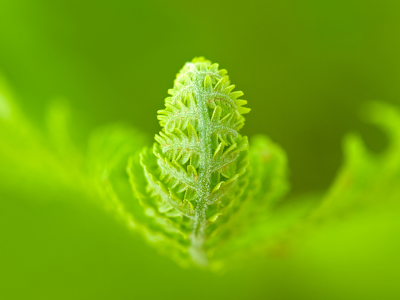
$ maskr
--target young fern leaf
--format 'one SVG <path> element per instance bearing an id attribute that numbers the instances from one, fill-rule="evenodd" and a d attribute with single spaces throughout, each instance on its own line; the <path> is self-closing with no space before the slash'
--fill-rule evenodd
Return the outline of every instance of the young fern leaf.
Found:
<path id="1" fill-rule="evenodd" d="M 156 142 L 152 149 L 145 149 L 140 156 L 140 163 L 144 170 L 145 180 L 148 186 L 147 190 L 143 190 L 143 180 L 137 177 L 138 165 L 133 157 L 130 161 L 128 171 L 135 194 L 145 207 L 151 208 L 154 214 L 170 223 L 180 223 L 178 230 L 186 242 L 183 250 L 190 259 L 199 265 L 207 265 L 211 253 L 215 252 L 215 248 L 223 239 L 219 232 L 225 233 L 226 240 L 230 235 L 226 233 L 226 229 L 233 215 L 240 214 L 240 204 L 252 196 L 245 192 L 251 173 L 249 169 L 250 157 L 247 137 L 240 135 L 239 130 L 243 127 L 245 119 L 243 115 L 251 110 L 243 106 L 248 102 L 239 98 L 244 94 L 239 91 L 233 91 L 235 85 L 231 85 L 226 70 L 219 70 L 218 65 L 202 58 L 197 58 L 185 65 L 176 78 L 174 88 L 169 90 L 170 97 L 165 100 L 165 109 L 159 111 L 158 118 L 163 129 L 155 138 Z M 263 183 L 259 183 L 258 191 Z"/>

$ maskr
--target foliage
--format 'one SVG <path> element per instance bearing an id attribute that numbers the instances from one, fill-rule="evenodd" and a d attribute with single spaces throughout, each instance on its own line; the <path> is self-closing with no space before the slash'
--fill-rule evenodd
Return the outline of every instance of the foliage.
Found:
<path id="1" fill-rule="evenodd" d="M 368 151 L 358 135 L 349 135 L 345 140 L 345 161 L 333 185 L 325 195 L 311 202 L 283 199 L 289 189 L 286 155 L 282 149 L 265 136 L 256 136 L 249 140 L 239 133 L 245 122 L 243 115 L 251 110 L 243 106 L 248 102 L 240 99 L 242 92 L 234 91 L 225 70 L 201 57 L 185 65 L 178 75 L 165 103 L 166 108 L 159 111 L 158 118 L 163 129 L 155 137 L 156 142 L 151 148 L 148 138 L 140 131 L 121 124 L 105 126 L 92 133 L 86 149 L 81 149 L 72 142 L 68 132 L 68 111 L 63 102 L 55 101 L 47 113 L 47 133 L 37 129 L 21 114 L 4 83 L 0 88 L 0 145 L 1 177 L 9 179 L 3 181 L 2 188 L 16 189 L 23 183 L 21 179 L 29 178 L 30 185 L 44 193 L 43 188 L 50 185 L 55 189 L 61 186 L 76 190 L 106 207 L 131 229 L 140 233 L 160 250 L 184 266 L 194 264 L 219 270 L 233 260 L 240 263 L 251 253 L 262 253 L 298 239 L 301 232 L 310 231 L 319 224 L 385 203 L 396 203 L 400 196 L 400 114 L 396 108 L 386 104 L 372 103 L 367 110 L 367 117 L 386 131 L 391 143 L 385 151 L 377 154 Z M 375 199 L 383 199 L 379 204 Z M 35 174 L 33 179 L 28 174 Z"/>

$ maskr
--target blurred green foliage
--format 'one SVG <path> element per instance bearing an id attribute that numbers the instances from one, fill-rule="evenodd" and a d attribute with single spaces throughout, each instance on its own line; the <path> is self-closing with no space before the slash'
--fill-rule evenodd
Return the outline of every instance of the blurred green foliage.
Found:
<path id="1" fill-rule="evenodd" d="M 308 234 L 308 222 L 292 232 L 303 241 L 288 245 L 281 243 L 267 256 L 252 262 L 245 268 L 218 275 L 182 269 L 158 254 L 92 202 L 92 195 L 86 192 L 88 183 L 78 170 L 86 160 L 78 155 L 85 146 L 88 134 L 98 125 L 113 122 L 128 123 L 152 135 L 160 129 L 154 112 L 162 107 L 166 90 L 172 85 L 171 73 L 179 69 L 182 63 L 197 55 L 204 55 L 230 70 L 231 78 L 245 94 L 252 109 L 243 132 L 249 136 L 259 133 L 267 134 L 288 152 L 294 198 L 281 210 L 301 211 L 306 204 L 312 206 L 322 190 L 327 189 L 342 161 L 340 146 L 342 138 L 348 130 L 361 132 L 367 146 L 379 153 L 389 144 L 387 138 L 375 127 L 360 122 L 356 112 L 366 100 L 382 99 L 400 105 L 400 42 L 397 37 L 400 26 L 400 2 L 394 0 L 374 1 L 349 0 L 345 1 L 208 1 L 200 3 L 181 1 L 96 1 L 2 0 L 0 4 L 0 69 L 15 89 L 22 111 L 30 121 L 18 117 L 14 128 L 19 134 L 5 139 L 6 131 L 1 131 L 0 205 L 0 298 L 10 299 L 205 299 L 395 299 L 399 297 L 399 231 L 396 176 L 397 151 L 384 163 L 371 154 L 351 156 L 352 151 L 364 153 L 357 139 L 351 139 L 349 153 L 356 168 L 368 189 L 342 190 L 338 187 L 354 166 L 344 167 L 325 201 L 355 197 L 379 204 L 370 209 L 357 207 L 347 216 L 341 214 L 331 222 L 323 223 L 317 213 L 312 222 L 313 234 Z M 52 128 L 62 128 L 64 97 L 72 109 L 70 127 L 76 144 L 65 143 L 66 139 L 48 141 Z M 6 116 L 7 108 L 0 98 L 1 117 Z M 10 112 L 21 114 L 11 103 Z M 14 139 L 15 146 L 3 143 Z M 389 195 L 382 195 L 381 190 L 391 191 Z M 299 196 L 306 192 L 316 193 L 309 196 Z M 12 95 L 2 89 L 4 96 Z M 45 163 L 37 157 L 46 157 Z"/>

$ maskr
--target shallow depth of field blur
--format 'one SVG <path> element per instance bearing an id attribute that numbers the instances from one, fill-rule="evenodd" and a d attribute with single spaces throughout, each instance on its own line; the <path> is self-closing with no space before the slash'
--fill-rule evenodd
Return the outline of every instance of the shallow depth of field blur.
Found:
<path id="1" fill-rule="evenodd" d="M 267 134 L 286 150 L 289 160 L 292 196 L 321 192 L 329 187 L 342 161 L 342 138 L 348 131 L 360 132 L 371 150 L 380 152 L 388 141 L 379 129 L 362 121 L 359 111 L 368 100 L 384 101 L 400 106 L 400 0 L 364 1 L 360 0 L 208 1 L 148 1 L 130 0 L 98 1 L 2 0 L 0 4 L 0 74 L 7 79 L 22 110 L 39 129 L 44 127 L 43 115 L 50 100 L 66 98 L 72 110 L 74 138 L 84 146 L 86 134 L 97 125 L 113 122 L 125 122 L 152 136 L 160 129 L 155 113 L 162 107 L 176 74 L 186 61 L 201 55 L 227 69 L 233 84 L 244 92 L 252 111 L 247 116 L 243 133 L 250 136 L 259 133 Z M 35 175 L 17 182 L 7 177 L 8 170 L 0 165 L 0 269 L 0 299 L 314 299 L 400 299 L 400 240 L 400 222 L 397 214 L 367 214 L 337 222 L 304 238 L 299 248 L 273 258 L 267 256 L 242 269 L 222 274 L 214 274 L 194 269 L 182 269 L 168 258 L 161 256 L 139 236 L 129 231 L 102 208 L 67 190 L 53 189 L 49 175 L 48 186 L 37 188 L 30 185 Z"/>

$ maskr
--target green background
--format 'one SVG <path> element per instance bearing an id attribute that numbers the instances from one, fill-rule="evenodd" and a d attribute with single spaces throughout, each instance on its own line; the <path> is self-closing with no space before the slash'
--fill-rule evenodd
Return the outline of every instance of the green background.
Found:
<path id="1" fill-rule="evenodd" d="M 159 130 L 155 112 L 161 108 L 176 74 L 186 61 L 201 55 L 227 69 L 233 84 L 244 92 L 251 108 L 243 134 L 265 133 L 285 148 L 289 158 L 293 195 L 321 190 L 328 187 L 340 165 L 342 136 L 349 131 L 360 131 L 373 151 L 383 150 L 386 140 L 379 130 L 361 121 L 357 112 L 367 100 L 380 100 L 400 104 L 400 2 L 395 0 L 369 1 L 356 0 L 316 1 L 146 1 L 130 0 L 99 1 L 1 0 L 0 5 L 0 69 L 11 84 L 24 111 L 38 127 L 44 126 L 43 115 L 50 100 L 60 97 L 68 99 L 74 111 L 73 125 L 80 129 L 76 138 L 83 144 L 87 133 L 97 125 L 118 121 L 129 123 L 151 135 Z M 288 259 L 263 259 L 246 268 L 219 275 L 193 270 L 182 270 L 167 258 L 160 256 L 137 235 L 132 234 L 102 209 L 67 191 L 11 191 L 4 188 L 0 196 L 0 298 L 9 299 L 348 299 L 394 299 L 400 296 L 396 254 L 400 249 L 399 243 L 386 237 L 387 232 L 400 232 L 391 222 L 396 216 L 388 216 L 385 222 L 373 216 L 366 222 L 359 218 L 346 226 L 337 224 L 328 238 L 318 232 Z M 368 239 L 372 230 L 379 239 Z M 350 230 L 352 223 L 357 230 Z"/>

